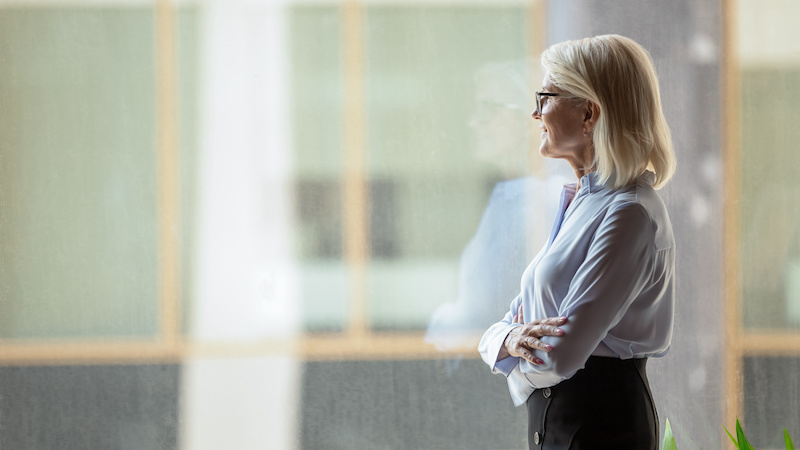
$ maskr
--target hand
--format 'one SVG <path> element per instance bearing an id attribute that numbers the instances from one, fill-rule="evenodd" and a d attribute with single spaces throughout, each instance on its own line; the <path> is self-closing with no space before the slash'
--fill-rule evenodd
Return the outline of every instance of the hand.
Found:
<path id="1" fill-rule="evenodd" d="M 545 362 L 535 356 L 534 351 L 537 350 L 548 352 L 552 350 L 553 346 L 542 342 L 539 338 L 546 336 L 564 336 L 564 331 L 558 327 L 566 323 L 567 317 L 552 317 L 545 319 L 538 319 L 526 324 L 523 315 L 522 305 L 520 305 L 517 315 L 514 316 L 514 323 L 524 324 L 524 325 L 513 329 L 507 336 L 501 349 L 500 360 L 508 356 L 521 357 L 535 365 L 540 365 Z"/>

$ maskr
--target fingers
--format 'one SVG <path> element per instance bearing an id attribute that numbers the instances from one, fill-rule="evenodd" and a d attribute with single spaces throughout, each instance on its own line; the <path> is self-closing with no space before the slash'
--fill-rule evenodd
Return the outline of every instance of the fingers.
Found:
<path id="1" fill-rule="evenodd" d="M 504 344 L 510 356 L 521 357 L 535 365 L 540 365 L 544 363 L 543 360 L 535 356 L 534 352 L 537 347 L 537 343 L 538 339 L 527 336 L 520 333 L 521 326 L 510 332 Z M 540 341 L 538 344 L 542 344 Z"/>
<path id="2" fill-rule="evenodd" d="M 556 326 L 552 325 L 546 325 L 541 323 L 537 324 L 532 324 L 532 323 L 522 327 L 521 333 L 524 335 L 529 336 L 536 338 L 539 338 L 545 336 L 562 336 L 565 334 L 564 330 Z"/>
<path id="3" fill-rule="evenodd" d="M 537 323 L 541 324 L 559 326 L 564 324 L 567 322 L 567 318 L 563 316 L 560 316 L 556 317 L 550 317 L 542 320 Z"/>
<path id="4" fill-rule="evenodd" d="M 536 325 L 542 324 L 545 325 L 549 325 L 558 326 L 562 325 L 566 323 L 568 319 L 562 315 L 557 317 L 551 317 L 544 319 L 537 319 L 533 320 L 529 323 Z"/>
<path id="5" fill-rule="evenodd" d="M 539 337 L 544 336 L 564 336 L 564 330 L 556 326 L 550 325 L 543 325 L 541 324 L 537 326 L 538 328 L 537 333 Z"/>
<path id="6" fill-rule="evenodd" d="M 549 344 L 543 342 L 539 339 L 535 337 L 528 336 L 520 339 L 520 344 L 532 350 L 539 350 L 547 352 L 551 351 L 553 348 L 553 346 Z"/>
<path id="7" fill-rule="evenodd" d="M 536 337 L 549 336 L 564 336 L 564 330 L 558 327 L 567 322 L 567 318 L 562 316 L 560 317 L 552 317 L 533 321 L 526 326 L 524 331 L 525 333 Z"/>
<path id="8" fill-rule="evenodd" d="M 537 350 L 545 352 L 549 352 L 553 350 L 553 346 L 538 339 L 545 336 L 562 336 L 566 333 L 559 327 L 567 322 L 567 317 L 561 317 L 552 317 L 540 320 L 535 320 L 522 327 L 516 328 L 512 333 L 515 337 L 507 344 L 507 349 L 512 356 L 521 357 L 535 365 L 541 365 L 545 362 L 533 353 Z M 520 305 L 512 322 L 524 324 L 524 320 L 522 306 Z"/>
<path id="9" fill-rule="evenodd" d="M 518 308 L 517 313 L 513 318 L 512 323 L 515 323 L 524 324 L 523 313 L 522 305 L 520 304 Z"/>
<path id="10" fill-rule="evenodd" d="M 535 365 L 540 365 L 545 364 L 543 360 L 537 357 L 530 351 L 526 349 L 522 349 L 524 350 L 520 351 L 520 356 L 531 363 Z"/>
<path id="11" fill-rule="evenodd" d="M 544 343 L 533 337 L 519 336 L 514 339 L 512 344 L 508 350 L 510 355 L 521 357 L 535 365 L 545 364 L 543 360 L 535 356 L 534 351 L 537 350 L 548 352 L 554 348 L 550 345 Z"/>
<path id="12" fill-rule="evenodd" d="M 545 362 L 539 358 L 535 356 L 533 348 L 528 344 L 526 346 L 526 338 L 521 338 L 514 347 L 512 352 L 510 352 L 512 355 L 516 353 L 515 356 L 519 356 L 525 359 L 535 365 L 540 365 Z"/>

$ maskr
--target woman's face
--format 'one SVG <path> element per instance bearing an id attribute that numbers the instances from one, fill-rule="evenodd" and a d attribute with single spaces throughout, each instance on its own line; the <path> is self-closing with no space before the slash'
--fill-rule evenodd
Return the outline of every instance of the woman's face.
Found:
<path id="1" fill-rule="evenodd" d="M 541 111 L 537 110 L 533 112 L 532 117 L 541 121 L 540 130 L 542 128 L 540 154 L 545 157 L 566 159 L 576 168 L 575 164 L 583 165 L 586 157 L 586 153 L 591 147 L 591 142 L 584 133 L 584 122 L 587 110 L 583 103 L 577 104 L 573 98 L 567 97 L 543 97 Z M 543 82 L 543 92 L 559 93 L 564 92 L 550 82 L 549 73 L 546 73 Z"/>
<path id="2" fill-rule="evenodd" d="M 525 176 L 525 170 L 528 165 L 528 157 L 530 136 L 534 131 L 524 114 L 521 106 L 516 106 L 513 102 L 528 96 L 528 92 L 518 92 L 508 80 L 501 77 L 497 78 L 488 77 L 479 78 L 476 88 L 476 109 L 470 118 L 469 125 L 475 133 L 474 137 L 476 156 L 479 160 L 492 163 L 500 167 L 504 174 L 510 178 Z"/>

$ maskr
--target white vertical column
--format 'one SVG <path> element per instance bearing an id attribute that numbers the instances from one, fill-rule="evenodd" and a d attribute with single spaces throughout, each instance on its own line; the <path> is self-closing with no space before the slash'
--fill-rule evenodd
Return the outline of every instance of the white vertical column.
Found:
<path id="1" fill-rule="evenodd" d="M 297 268 L 291 253 L 291 187 L 289 183 L 291 147 L 291 127 L 288 100 L 288 21 L 285 2 L 208 1 L 201 5 L 200 141 L 197 230 L 194 297 L 189 313 L 189 339 L 196 342 L 250 343 L 270 339 L 284 339 L 298 332 L 300 311 Z M 289 354 L 278 356 L 199 358 L 186 361 L 183 378 L 182 447 L 186 449 L 289 449 L 295 441 L 300 364 Z"/>

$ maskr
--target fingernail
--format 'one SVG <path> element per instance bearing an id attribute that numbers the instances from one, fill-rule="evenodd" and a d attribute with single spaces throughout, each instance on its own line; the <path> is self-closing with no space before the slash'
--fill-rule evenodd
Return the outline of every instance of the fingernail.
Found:
<path id="1" fill-rule="evenodd" d="M 545 364 L 544 363 L 544 361 L 538 358 L 535 361 L 536 364 L 539 365 Z"/>
<path id="2" fill-rule="evenodd" d="M 547 343 L 546 347 L 548 350 L 552 350 L 553 348 L 553 346 L 548 344 Z"/>
<path id="3" fill-rule="evenodd" d="M 564 331 L 561 329 L 556 329 L 555 332 L 556 334 L 560 335 L 564 334 Z"/>

